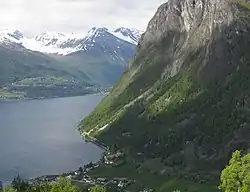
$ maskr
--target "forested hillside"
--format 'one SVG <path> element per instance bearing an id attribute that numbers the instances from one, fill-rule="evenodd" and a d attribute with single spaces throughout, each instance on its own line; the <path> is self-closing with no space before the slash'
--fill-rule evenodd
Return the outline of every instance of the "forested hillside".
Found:
<path id="1" fill-rule="evenodd" d="M 200 0 L 170 0 L 158 8 L 157 12 L 148 25 L 147 30 L 140 40 L 135 57 L 127 71 L 113 90 L 101 103 L 92 114 L 82 121 L 81 129 L 85 134 L 94 136 L 110 146 L 120 148 L 137 160 L 138 154 L 142 154 L 148 159 L 160 158 L 171 176 L 179 176 L 191 179 L 193 173 L 206 181 L 218 180 L 220 171 L 225 165 L 234 150 L 240 149 L 245 152 L 249 149 L 250 121 L 249 116 L 250 103 L 249 99 L 250 89 L 250 57 L 248 51 L 250 47 L 250 21 L 249 12 L 243 1 L 238 2 L 226 0 L 219 1 L 215 0 L 206 1 Z"/>

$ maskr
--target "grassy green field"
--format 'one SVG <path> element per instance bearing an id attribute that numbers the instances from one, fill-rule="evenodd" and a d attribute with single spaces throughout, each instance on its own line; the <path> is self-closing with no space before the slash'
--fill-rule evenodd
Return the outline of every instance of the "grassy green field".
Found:
<path id="1" fill-rule="evenodd" d="M 21 92 L 12 92 L 4 89 L 0 89 L 0 100 L 16 99 L 23 99 L 25 96 L 25 94 Z"/>
<path id="2" fill-rule="evenodd" d="M 136 183 L 128 187 L 127 190 L 132 191 L 136 191 L 143 188 L 143 187 L 156 189 L 155 190 L 158 192 L 171 192 L 176 189 L 178 189 L 182 191 L 195 192 L 216 192 L 218 191 L 216 187 L 216 186 L 209 185 L 203 184 L 198 184 L 190 181 L 182 180 L 184 179 L 169 178 L 169 177 L 157 174 L 153 174 L 149 172 L 144 169 L 137 170 L 135 165 L 128 163 L 118 167 L 115 167 L 104 165 L 98 168 L 91 171 L 90 174 L 91 176 L 100 177 L 105 177 L 109 179 L 111 179 L 117 177 L 127 178 L 131 180 L 136 180 Z"/>
<path id="3" fill-rule="evenodd" d="M 250 9 L 250 3 L 246 2 L 243 0 L 239 0 L 235 1 L 237 2 L 242 6 L 248 9 Z"/>
<path id="4" fill-rule="evenodd" d="M 24 79 L 13 83 L 13 86 L 42 86 L 40 85 L 46 86 L 50 86 L 63 85 L 71 83 L 66 79 L 62 77 L 49 76 L 45 76 L 43 77 L 27 78 Z"/>

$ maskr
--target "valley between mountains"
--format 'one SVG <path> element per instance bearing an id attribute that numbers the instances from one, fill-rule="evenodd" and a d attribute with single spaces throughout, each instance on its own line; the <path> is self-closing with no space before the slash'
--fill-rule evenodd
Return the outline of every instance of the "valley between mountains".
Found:
<path id="1" fill-rule="evenodd" d="M 0 31 L 0 99 L 46 98 L 51 97 L 77 96 L 92 93 L 96 93 L 102 91 L 106 92 L 117 81 L 127 68 L 129 62 L 134 55 L 135 49 L 142 32 L 136 29 L 120 28 L 113 30 L 105 28 L 92 28 L 86 35 L 57 33 L 58 32 L 47 32 L 32 38 L 25 37 L 20 31 L 7 29 Z"/>

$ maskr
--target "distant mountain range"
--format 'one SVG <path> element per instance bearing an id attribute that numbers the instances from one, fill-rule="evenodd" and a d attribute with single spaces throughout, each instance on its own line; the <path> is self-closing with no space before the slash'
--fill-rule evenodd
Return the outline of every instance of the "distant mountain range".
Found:
<path id="1" fill-rule="evenodd" d="M 21 32 L 17 30 L 0 30 L 0 94 L 0 98 L 8 98 L 10 95 L 16 97 L 16 95 L 30 98 L 39 97 L 69 96 L 95 92 L 101 89 L 105 89 L 111 86 L 118 81 L 120 77 L 126 69 L 128 63 L 135 53 L 135 49 L 142 32 L 136 29 L 120 28 L 113 30 L 105 28 L 97 28 L 93 27 L 86 35 L 74 34 L 76 33 L 69 34 L 54 32 L 47 32 L 32 38 L 27 37 Z M 5 96 L 1 96 L 3 92 Z"/>
<path id="2" fill-rule="evenodd" d="M 0 44 L 5 45 L 18 44 L 29 50 L 52 54 L 65 55 L 84 50 L 86 51 L 89 47 L 93 47 L 97 38 L 102 38 L 106 35 L 111 35 L 115 38 L 132 44 L 137 45 L 139 39 L 142 33 L 142 32 L 136 29 L 120 28 L 115 30 L 111 30 L 106 28 L 98 28 L 94 27 L 89 31 L 87 35 L 76 34 L 74 33 L 68 34 L 57 32 L 46 32 L 42 33 L 38 36 L 30 38 L 26 37 L 18 30 L 13 29 L 11 30 L 6 30 L 0 31 Z"/>

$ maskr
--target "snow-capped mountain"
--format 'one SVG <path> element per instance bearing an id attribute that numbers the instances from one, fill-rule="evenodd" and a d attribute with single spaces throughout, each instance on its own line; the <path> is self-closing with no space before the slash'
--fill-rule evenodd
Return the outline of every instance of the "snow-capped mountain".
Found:
<path id="1" fill-rule="evenodd" d="M 44 53 L 64 55 L 68 55 L 75 52 L 82 51 L 86 51 L 94 46 L 96 41 L 101 38 L 104 40 L 108 36 L 112 36 L 118 40 L 124 41 L 131 44 L 136 45 L 142 33 L 142 32 L 136 29 L 120 28 L 113 30 L 105 28 L 98 28 L 94 27 L 89 31 L 87 35 L 84 35 L 72 33 L 70 34 L 54 32 L 45 32 L 36 37 L 30 38 L 25 37 L 19 30 L 6 30 L 0 31 L 0 44 L 8 45 L 13 47 L 13 45 L 30 50 Z"/>
<path id="2" fill-rule="evenodd" d="M 98 33 L 106 33 L 104 32 L 111 34 L 120 39 L 135 45 L 137 45 L 138 42 L 143 32 L 137 29 L 132 28 L 134 29 L 124 28 L 124 27 L 113 30 L 105 28 L 97 28 L 93 27 L 88 33 L 87 37 L 95 37 L 101 34 Z"/>
<path id="3" fill-rule="evenodd" d="M 128 58 L 130 59 L 134 54 L 136 44 L 130 42 L 136 42 L 130 38 L 128 42 L 128 37 L 119 35 L 120 32 L 118 32 L 112 31 L 106 28 L 96 28 L 94 27 L 89 31 L 87 36 L 82 40 L 75 42 L 75 45 L 65 44 L 66 47 L 70 47 L 77 46 L 76 48 L 80 50 L 79 52 L 83 54 L 84 53 L 98 58 L 99 57 L 105 55 L 105 57 L 110 59 L 114 61 L 118 61 L 124 64 L 125 65 L 129 62 Z"/>

